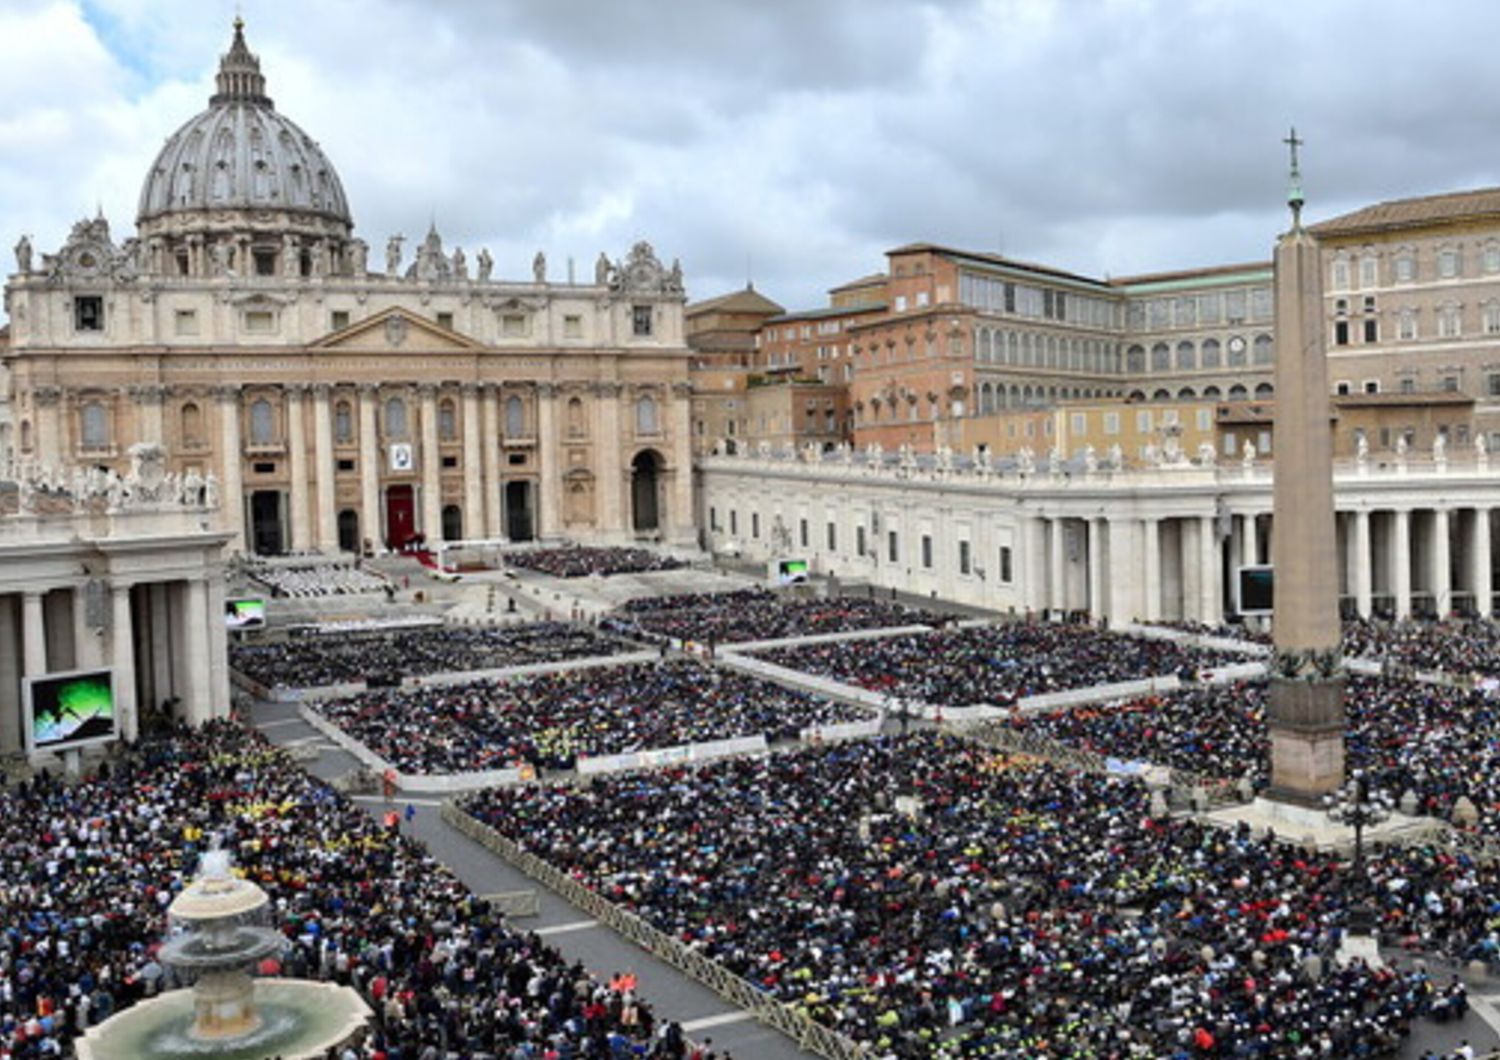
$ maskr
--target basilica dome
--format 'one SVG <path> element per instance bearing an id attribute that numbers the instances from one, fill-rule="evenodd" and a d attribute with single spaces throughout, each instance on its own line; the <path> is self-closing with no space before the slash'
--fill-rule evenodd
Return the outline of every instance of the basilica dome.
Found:
<path id="1" fill-rule="evenodd" d="M 144 235 L 175 218 L 180 228 L 185 215 L 203 217 L 252 211 L 263 216 L 268 211 L 297 228 L 347 236 L 353 225 L 342 186 L 333 164 L 309 135 L 276 110 L 266 92 L 258 58 L 246 47 L 242 21 L 236 18 L 231 49 L 221 59 L 216 92 L 206 110 L 193 117 L 168 139 L 147 175 L 139 201 L 138 220 Z"/>

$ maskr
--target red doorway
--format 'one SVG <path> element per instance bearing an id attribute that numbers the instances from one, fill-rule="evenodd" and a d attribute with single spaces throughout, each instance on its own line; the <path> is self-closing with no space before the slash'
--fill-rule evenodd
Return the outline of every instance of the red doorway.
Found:
<path id="1" fill-rule="evenodd" d="M 399 550 L 415 535 L 414 494 L 412 485 L 393 485 L 386 489 L 386 544 L 390 549 Z"/>

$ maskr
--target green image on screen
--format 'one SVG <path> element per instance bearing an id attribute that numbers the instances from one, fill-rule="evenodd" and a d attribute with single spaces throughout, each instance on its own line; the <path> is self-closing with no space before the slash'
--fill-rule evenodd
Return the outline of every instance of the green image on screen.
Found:
<path id="1" fill-rule="evenodd" d="M 37 680 L 32 686 L 33 718 L 33 744 L 40 749 L 60 744 L 110 737 L 114 732 L 114 708 L 111 678 L 108 673 Z"/>

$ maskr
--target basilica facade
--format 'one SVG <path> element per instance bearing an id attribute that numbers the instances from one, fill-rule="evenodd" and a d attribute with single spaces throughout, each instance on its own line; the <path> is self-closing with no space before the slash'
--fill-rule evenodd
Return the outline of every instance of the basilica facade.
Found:
<path id="1" fill-rule="evenodd" d="M 694 541 L 689 390 L 681 269 L 664 266 L 644 241 L 616 260 L 602 254 L 581 279 L 553 277 L 539 252 L 523 280 L 500 279 L 487 249 L 470 258 L 431 229 L 409 259 L 400 236 L 389 238 L 378 263 L 358 236 L 337 171 L 311 137 L 276 109 L 238 21 L 209 106 L 171 135 L 144 179 L 134 236 L 118 242 L 103 216 L 79 222 L 56 253 L 38 254 L 23 236 L 5 294 L 10 320 L 11 425 L 0 446 L 19 466 L 124 468 L 133 444 L 160 445 L 174 474 L 213 478 L 231 549 L 266 554 L 319 550 L 329 552 L 462 540 Z"/>

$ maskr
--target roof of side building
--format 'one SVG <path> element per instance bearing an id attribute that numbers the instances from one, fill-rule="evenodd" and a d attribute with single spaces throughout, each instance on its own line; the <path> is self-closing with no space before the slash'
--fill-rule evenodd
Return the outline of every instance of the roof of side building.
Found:
<path id="1" fill-rule="evenodd" d="M 1310 226 L 1310 231 L 1316 236 L 1322 237 L 1416 228 L 1449 221 L 1500 216 L 1500 186 L 1386 201 L 1362 208 Z"/>

